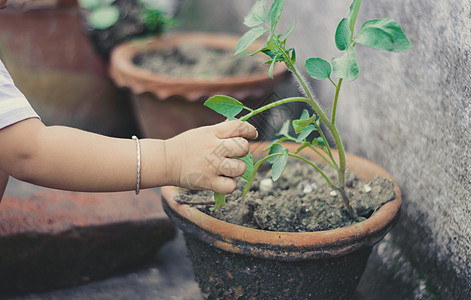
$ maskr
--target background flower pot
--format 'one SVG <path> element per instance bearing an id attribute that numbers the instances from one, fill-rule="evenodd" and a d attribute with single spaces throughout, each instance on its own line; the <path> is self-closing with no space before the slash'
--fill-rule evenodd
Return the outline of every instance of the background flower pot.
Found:
<path id="1" fill-rule="evenodd" d="M 162 188 L 164 209 L 173 221 L 184 231 L 196 278 L 204 295 L 227 299 L 235 299 L 239 297 L 259 299 L 348 299 L 352 297 L 366 265 L 369 255 L 374 244 L 381 240 L 397 221 L 402 201 L 399 188 L 394 181 L 396 196 L 394 200 L 385 204 L 367 220 L 347 227 L 332 230 L 306 233 L 292 233 L 257 230 L 227 223 L 211 217 L 193 207 L 176 203 L 173 198 L 179 191 L 173 187 Z M 377 176 L 392 178 L 385 170 L 371 162 L 348 153 L 347 162 L 350 170 L 363 179 L 370 180 Z M 252 148 L 263 149 L 266 144 L 253 144 Z"/>
<path id="2" fill-rule="evenodd" d="M 288 71 L 280 66 L 274 70 L 274 80 L 270 79 L 266 71 L 262 73 L 245 76 L 231 77 L 223 77 L 211 80 L 166 77 L 135 65 L 133 61 L 136 56 L 143 52 L 170 48 L 180 43 L 193 43 L 219 49 L 234 49 L 240 37 L 230 35 L 198 33 L 181 33 L 170 35 L 161 39 L 151 39 L 135 41 L 124 43 L 116 47 L 111 54 L 110 71 L 112 77 L 118 86 L 129 88 L 133 95 L 133 101 L 138 121 L 145 136 L 157 138 L 168 138 L 189 129 L 222 121 L 222 117 L 202 105 L 202 101 L 213 95 L 220 94 L 230 95 L 239 99 L 247 106 L 252 107 L 258 106 L 263 100 L 263 96 L 282 80 Z"/>
<path id="3" fill-rule="evenodd" d="M 0 57 L 11 74 L 16 84 L 25 95 L 46 125 L 58 124 L 71 126 L 108 135 L 128 137 L 135 133 L 137 126 L 130 112 L 131 106 L 129 102 L 108 76 L 106 64 L 95 52 L 84 32 L 76 0 L 10 1 L 6 9 L 0 10 Z"/>

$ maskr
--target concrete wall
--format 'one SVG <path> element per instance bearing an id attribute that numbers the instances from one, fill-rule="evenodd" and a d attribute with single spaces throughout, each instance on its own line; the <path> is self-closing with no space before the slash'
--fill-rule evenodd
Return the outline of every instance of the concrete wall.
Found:
<path id="1" fill-rule="evenodd" d="M 341 95 L 338 117 L 339 126 L 348 151 L 361 155 L 383 166 L 396 178 L 403 192 L 404 202 L 400 224 L 394 229 L 393 236 L 404 252 L 430 284 L 435 286 L 439 293 L 450 299 L 469 299 L 471 294 L 471 86 L 471 3 L 467 0 L 439 0 L 435 1 L 415 0 L 363 0 L 357 28 L 368 19 L 388 17 L 398 20 L 414 46 L 410 52 L 398 54 L 369 49 L 358 45 L 357 50 L 361 75 L 357 80 L 344 86 Z M 280 24 L 281 28 L 288 28 L 296 18 L 297 27 L 290 40 L 291 44 L 296 48 L 300 65 L 309 57 L 320 57 L 328 59 L 339 54 L 335 47 L 333 37 L 337 24 L 341 18 L 347 15 L 350 1 L 344 0 L 329 1 L 317 0 L 288 1 Z M 241 20 L 255 1 L 205 0 L 198 2 L 210 6 L 212 11 L 231 15 L 238 14 Z M 330 106 L 333 92 L 330 82 L 316 84 L 318 96 L 326 107 Z M 243 27 L 232 24 L 226 27 L 211 23 L 222 31 L 241 31 Z"/>

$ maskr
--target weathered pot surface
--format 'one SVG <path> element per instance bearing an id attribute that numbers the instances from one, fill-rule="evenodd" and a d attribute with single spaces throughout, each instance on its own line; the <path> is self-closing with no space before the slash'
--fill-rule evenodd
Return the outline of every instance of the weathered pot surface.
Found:
<path id="1" fill-rule="evenodd" d="M 155 38 L 133 41 L 121 44 L 112 51 L 110 66 L 110 74 L 118 86 L 130 88 L 133 93 L 138 94 L 149 92 L 155 95 L 160 101 L 172 96 L 180 96 L 189 101 L 196 101 L 204 97 L 209 97 L 219 93 L 240 98 L 256 95 L 261 96 L 268 89 L 274 86 L 287 73 L 287 69 L 278 64 L 274 71 L 274 81 L 269 77 L 267 72 L 243 76 L 221 77 L 213 80 L 167 77 L 138 66 L 133 63 L 134 58 L 141 53 L 159 49 L 169 49 L 181 43 L 193 43 L 217 49 L 234 49 L 240 37 L 236 35 L 200 33 L 174 33 L 162 38 Z M 258 46 L 256 43 L 254 50 Z"/>
<path id="2" fill-rule="evenodd" d="M 381 240 L 397 221 L 402 201 L 401 194 L 398 185 L 386 171 L 374 163 L 354 155 L 347 154 L 347 165 L 352 172 L 362 179 L 368 180 L 378 176 L 389 178 L 394 182 L 396 198 L 384 205 L 367 220 L 347 227 L 325 231 L 296 233 L 264 231 L 231 224 L 211 217 L 195 208 L 175 202 L 173 198 L 179 191 L 175 187 L 162 187 L 164 209 L 173 221 L 184 231 L 195 271 L 195 276 L 204 294 L 220 297 L 236 298 L 241 293 L 246 297 L 253 294 L 256 298 L 267 297 L 274 299 L 346 299 L 352 296 L 363 272 L 369 255 L 374 244 Z M 263 149 L 265 144 L 254 144 L 252 148 Z M 261 274 L 273 273 L 269 279 L 262 278 Z M 214 264 L 216 269 L 209 271 L 208 266 Z M 287 143 L 286 148 L 295 149 Z M 224 258 L 216 258 L 218 253 Z M 242 288 L 245 283 L 250 287 Z M 204 248 L 204 243 L 210 247 Z"/>

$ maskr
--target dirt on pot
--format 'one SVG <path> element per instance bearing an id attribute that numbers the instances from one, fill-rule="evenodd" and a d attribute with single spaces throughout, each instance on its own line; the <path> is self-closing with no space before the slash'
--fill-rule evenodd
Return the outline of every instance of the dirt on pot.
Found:
<path id="1" fill-rule="evenodd" d="M 238 187 L 236 191 L 227 197 L 227 204 L 223 207 L 210 212 L 211 205 L 196 205 L 200 210 L 216 218 L 230 223 L 263 230 L 285 232 L 309 232 L 333 229 L 348 226 L 356 222 L 348 213 L 339 194 L 332 189 L 321 175 L 311 167 L 306 164 L 290 161 L 287 165 L 282 177 L 273 183 L 273 188 L 268 191 L 260 191 L 270 186 L 270 171 L 259 171 L 252 185 L 250 192 L 242 199 L 241 195 L 246 182 L 242 179 L 238 179 Z M 377 177 L 371 182 L 364 182 L 351 173 L 347 171 L 347 191 L 351 198 L 351 203 L 354 209 L 361 218 L 369 218 L 379 207 L 395 198 L 394 184 L 389 180 Z M 199 192 L 186 191 L 177 196 L 176 201 L 187 203 L 210 203 L 212 199 L 212 193 L 207 191 Z M 333 179 L 336 177 L 333 169 L 324 167 L 326 173 Z"/>
<path id="2" fill-rule="evenodd" d="M 204 46 L 193 43 L 182 43 L 177 46 L 165 50 L 142 53 L 135 58 L 134 63 L 139 66 L 145 68 L 162 75 L 170 77 L 183 78 L 188 77 L 208 80 L 221 77 L 246 76 L 251 74 L 264 73 L 268 71 L 268 66 L 263 64 L 263 61 L 256 58 L 244 55 L 242 56 L 234 56 L 233 50 L 209 48 Z"/>

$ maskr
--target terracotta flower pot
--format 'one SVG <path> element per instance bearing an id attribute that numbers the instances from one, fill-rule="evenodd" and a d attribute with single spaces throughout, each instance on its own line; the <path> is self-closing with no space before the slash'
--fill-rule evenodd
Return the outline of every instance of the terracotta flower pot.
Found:
<path id="1" fill-rule="evenodd" d="M 182 43 L 192 43 L 217 49 L 234 49 L 240 37 L 231 35 L 198 33 L 181 33 L 170 35 L 161 39 L 155 38 L 124 43 L 114 49 L 111 55 L 110 64 L 110 74 L 118 86 L 129 88 L 133 95 L 133 102 L 142 131 L 147 137 L 162 138 L 168 138 L 189 129 L 200 126 L 212 124 L 224 120 L 220 115 L 203 106 L 201 102 L 214 95 L 221 94 L 233 96 L 244 102 L 248 106 L 259 106 L 263 96 L 282 80 L 288 71 L 280 65 L 274 70 L 274 80 L 269 78 L 267 70 L 261 73 L 245 76 L 223 77 L 212 80 L 168 77 L 135 65 L 132 61 L 141 53 L 171 48 Z"/>
<path id="2" fill-rule="evenodd" d="M 350 299 L 354 293 L 365 267 L 372 248 L 393 226 L 398 218 L 402 201 L 400 191 L 397 184 L 385 170 L 370 161 L 347 153 L 347 164 L 350 170 L 362 179 L 371 180 L 377 175 L 393 180 L 395 186 L 396 198 L 384 205 L 367 220 L 347 227 L 325 231 L 302 233 L 264 231 L 231 224 L 214 218 L 191 206 L 179 204 L 172 199 L 179 191 L 173 187 L 162 188 L 164 209 L 169 216 L 184 232 L 195 274 L 195 279 L 199 284 L 203 295 L 226 299 L 238 299 L 238 297 L 253 299 Z M 253 144 L 251 148 L 264 149 L 265 145 Z M 302 153 L 318 159 L 310 153 Z M 291 148 L 288 143 L 285 147 Z"/>

